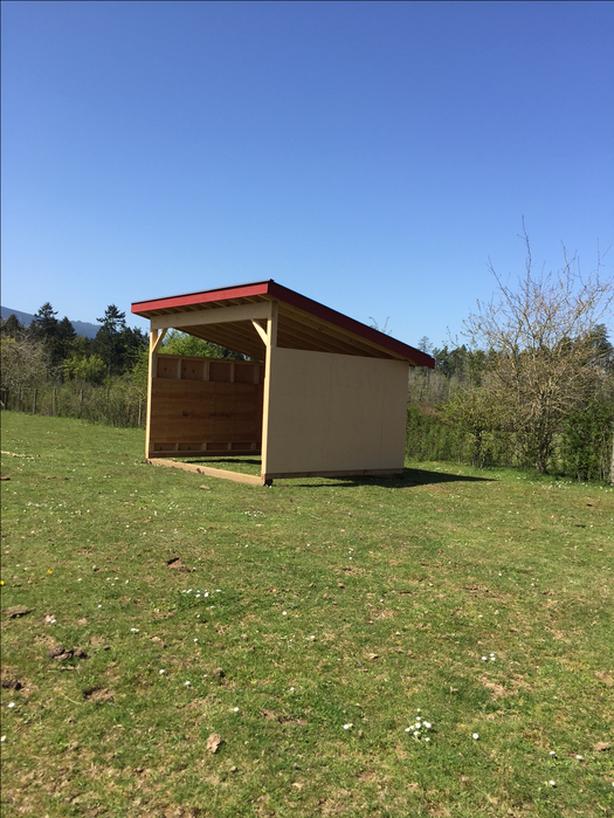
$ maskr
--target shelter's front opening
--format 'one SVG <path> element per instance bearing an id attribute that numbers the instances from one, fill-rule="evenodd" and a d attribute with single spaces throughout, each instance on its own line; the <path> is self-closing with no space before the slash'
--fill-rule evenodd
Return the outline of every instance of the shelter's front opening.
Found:
<path id="1" fill-rule="evenodd" d="M 247 456 L 256 457 L 261 454 L 262 434 L 264 367 L 263 362 L 193 357 L 159 354 L 156 358 L 152 381 L 149 457 L 211 458 Z"/>

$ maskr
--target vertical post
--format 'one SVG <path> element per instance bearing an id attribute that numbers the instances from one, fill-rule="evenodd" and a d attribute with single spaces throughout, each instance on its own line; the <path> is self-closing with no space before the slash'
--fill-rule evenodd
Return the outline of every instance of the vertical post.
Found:
<path id="1" fill-rule="evenodd" d="M 150 437 L 151 415 L 152 388 L 153 382 L 153 367 L 156 362 L 155 351 L 156 343 L 159 332 L 157 329 L 150 329 L 149 336 L 148 368 L 147 383 L 147 399 L 146 414 L 145 437 L 145 457 L 150 458 Z"/>
<path id="2" fill-rule="evenodd" d="M 33 391 L 32 412 L 32 414 L 36 414 L 37 406 L 37 388 L 34 388 Z"/>
<path id="3" fill-rule="evenodd" d="M 150 438 L 151 426 L 152 398 L 152 391 L 153 381 L 157 364 L 157 349 L 166 334 L 167 330 L 150 327 L 149 336 L 147 391 L 146 424 L 145 431 L 145 457 L 148 459 L 151 455 L 151 442 Z"/>
<path id="4" fill-rule="evenodd" d="M 268 467 L 269 432 L 269 412 L 271 388 L 273 352 L 277 344 L 278 302 L 272 302 L 270 315 L 267 319 L 267 333 L 264 382 L 263 389 L 263 412 L 261 458 L 261 476 L 264 483 L 270 485 L 270 481 L 267 477 Z"/>

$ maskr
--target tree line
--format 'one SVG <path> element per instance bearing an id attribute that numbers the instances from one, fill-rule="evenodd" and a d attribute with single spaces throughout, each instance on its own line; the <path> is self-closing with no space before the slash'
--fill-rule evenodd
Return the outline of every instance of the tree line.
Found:
<path id="1" fill-rule="evenodd" d="M 418 346 L 436 358 L 435 370 L 410 369 L 407 435 L 407 454 L 414 459 L 466 462 L 478 466 L 518 466 L 567 475 L 580 480 L 614 481 L 614 351 L 604 321 L 612 304 L 612 281 L 602 281 L 598 273 L 584 277 L 575 259 L 565 259 L 561 268 L 551 273 L 534 273 L 529 242 L 525 235 L 527 257 L 524 272 L 510 285 L 492 269 L 496 290 L 490 303 L 479 304 L 465 322 L 465 342 L 434 346 L 424 337 Z M 13 315 L 0 325 L 1 401 L 6 408 L 88 418 L 117 425 L 144 425 L 147 364 L 147 339 L 143 331 L 127 326 L 124 313 L 111 303 L 98 320 L 100 326 L 94 339 L 79 337 L 67 317 L 60 320 L 48 301 L 39 309 L 30 327 L 22 327 Z M 212 357 L 245 357 L 181 332 L 171 331 L 161 351 L 171 354 Z"/>
<path id="2" fill-rule="evenodd" d="M 78 335 L 68 317 L 60 318 L 50 302 L 45 302 L 37 312 L 29 326 L 23 326 L 13 314 L 0 323 L 0 399 L 4 408 L 54 415 L 59 414 L 122 426 L 144 425 L 147 367 L 147 337 L 143 331 L 126 325 L 126 315 L 114 304 L 108 305 L 102 316 L 98 318 L 99 327 L 94 339 Z M 165 339 L 163 351 L 169 354 L 210 357 L 244 357 L 219 346 L 176 331 L 170 331 Z"/>

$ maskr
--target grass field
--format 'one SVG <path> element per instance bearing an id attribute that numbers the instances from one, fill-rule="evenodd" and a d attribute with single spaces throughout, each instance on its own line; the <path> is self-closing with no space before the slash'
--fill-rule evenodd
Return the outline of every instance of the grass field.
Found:
<path id="1" fill-rule="evenodd" d="M 144 816 L 177 817 L 354 816 L 604 816 L 611 812 L 614 794 L 610 737 L 613 697 L 611 576 L 614 491 L 502 470 L 479 472 L 446 464 L 412 464 L 402 480 L 361 482 L 315 479 L 276 482 L 271 489 L 244 486 L 143 464 L 141 431 L 97 427 L 78 421 L 3 413 L 2 450 L 3 494 L 2 597 L 2 795 L 4 816 Z M 222 739 L 216 753 L 206 747 L 212 733 Z"/>

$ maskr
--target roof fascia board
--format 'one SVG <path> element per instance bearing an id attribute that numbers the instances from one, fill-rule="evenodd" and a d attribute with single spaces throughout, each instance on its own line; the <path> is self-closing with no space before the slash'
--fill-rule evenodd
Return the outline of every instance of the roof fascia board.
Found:
<path id="1" fill-rule="evenodd" d="M 218 289 L 197 292 L 136 302 L 131 304 L 131 312 L 138 315 L 154 310 L 167 309 L 180 309 L 186 307 L 219 301 L 263 295 L 267 294 L 270 281 L 267 281 Z"/>

